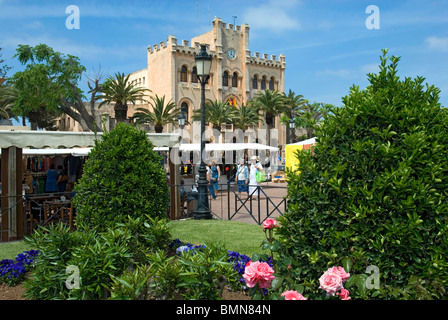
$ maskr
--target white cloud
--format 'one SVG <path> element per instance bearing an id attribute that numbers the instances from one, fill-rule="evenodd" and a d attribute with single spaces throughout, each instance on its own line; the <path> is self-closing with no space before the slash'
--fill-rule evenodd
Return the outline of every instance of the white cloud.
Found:
<path id="1" fill-rule="evenodd" d="M 4 46 L 15 50 L 19 44 L 25 44 L 33 46 L 43 43 L 54 49 L 55 51 L 76 56 L 81 59 L 94 60 L 98 60 L 102 57 L 106 56 L 110 56 L 121 59 L 131 58 L 146 51 L 144 47 L 134 46 L 121 47 L 118 45 L 111 44 L 110 46 L 103 46 L 94 44 L 82 43 L 77 43 L 66 38 L 57 38 L 44 35 L 36 37 L 9 37 L 5 39 Z"/>
<path id="2" fill-rule="evenodd" d="M 300 23 L 293 9 L 299 4 L 299 0 L 279 0 L 275 1 L 271 0 L 264 4 L 254 7 L 248 7 L 243 14 L 243 21 L 248 24 L 252 28 L 259 30 L 268 30 L 278 32 L 289 30 L 296 30 L 300 28 Z"/>
<path id="3" fill-rule="evenodd" d="M 362 66 L 361 66 L 360 70 L 365 74 L 372 73 L 378 73 L 380 71 L 378 63 L 373 63 L 369 64 L 366 64 Z"/>
<path id="4" fill-rule="evenodd" d="M 447 52 L 448 50 L 448 37 L 442 37 L 432 36 L 425 39 L 426 46 L 427 45 L 430 49 L 440 50 L 444 52 Z"/>
<path id="5" fill-rule="evenodd" d="M 126 3 L 119 5 L 111 5 L 107 3 L 87 2 L 83 2 L 77 5 L 80 11 L 80 17 L 110 18 L 134 18 L 159 19 L 166 18 L 173 15 L 166 9 L 165 3 L 150 3 L 143 6 L 133 6 Z M 2 7 L 0 11 L 0 18 L 5 19 L 38 18 L 67 17 L 66 9 L 69 4 L 54 3 L 50 4 L 20 4 L 16 3 L 12 4 L 2 4 L 0 0 Z"/>

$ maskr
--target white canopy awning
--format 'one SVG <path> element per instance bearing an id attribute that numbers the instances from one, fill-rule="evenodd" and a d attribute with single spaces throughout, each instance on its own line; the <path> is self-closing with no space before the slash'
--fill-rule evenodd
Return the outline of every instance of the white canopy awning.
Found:
<path id="1" fill-rule="evenodd" d="M 289 145 L 303 145 L 314 144 L 316 143 L 316 139 L 314 136 L 313 138 L 302 141 L 296 143 L 288 144 Z"/>
<path id="2" fill-rule="evenodd" d="M 92 148 L 72 148 L 52 149 L 32 149 L 26 148 L 21 150 L 24 156 L 49 156 L 66 155 L 70 155 L 78 157 L 83 156 L 88 156 Z M 153 150 L 156 151 L 169 151 L 169 147 L 154 147 Z M 1 155 L 1 148 L 0 153 Z"/>
<path id="3" fill-rule="evenodd" d="M 102 136 L 102 132 L 97 133 L 89 132 L 75 132 L 53 131 L 37 131 L 33 130 L 27 131 L 0 130 L 0 148 L 18 147 L 23 149 L 27 148 L 44 149 L 78 148 L 93 147 L 96 139 Z M 155 147 L 174 147 L 178 146 L 181 138 L 179 134 L 171 133 L 147 133 L 148 139 L 152 142 Z"/>
<path id="4" fill-rule="evenodd" d="M 205 152 L 214 151 L 226 151 L 247 150 L 261 150 L 278 151 L 280 148 L 260 144 L 256 143 L 209 143 L 205 145 Z M 200 152 L 200 143 L 188 144 L 183 143 L 179 147 L 179 151 L 195 151 Z"/>

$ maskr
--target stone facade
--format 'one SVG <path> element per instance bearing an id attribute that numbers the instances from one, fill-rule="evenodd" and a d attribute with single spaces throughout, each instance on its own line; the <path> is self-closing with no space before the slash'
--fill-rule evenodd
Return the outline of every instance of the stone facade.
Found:
<path id="1" fill-rule="evenodd" d="M 208 53 L 213 56 L 209 82 L 206 86 L 206 99 L 226 101 L 230 99 L 235 99 L 237 106 L 254 97 L 260 90 L 273 89 L 283 93 L 285 89 L 285 57 L 282 53 L 278 56 L 263 54 L 256 52 L 252 55 L 249 49 L 249 26 L 245 24 L 238 26 L 224 23 L 220 18 L 214 18 L 213 23 L 213 29 L 206 33 L 191 39 L 191 43 L 186 40 L 180 41 L 171 34 L 167 40 L 148 47 L 147 51 L 148 61 L 148 67 L 130 74 L 130 80 L 137 84 L 151 89 L 153 95 L 164 96 L 177 104 L 187 115 L 189 122 L 194 110 L 200 108 L 200 85 L 197 81 L 194 56 L 199 53 L 201 44 L 206 44 Z M 199 142 L 199 123 L 194 122 L 186 127 L 184 131 L 184 141 Z M 285 127 L 276 119 L 275 128 L 279 134 L 270 138 L 278 136 L 278 144 L 282 146 L 285 142 Z M 180 130 L 172 125 L 168 125 L 163 131 Z M 231 125 L 222 130 L 232 131 Z M 259 129 L 263 129 L 265 125 L 260 122 Z M 260 138 L 259 142 L 267 142 Z"/>
<path id="2" fill-rule="evenodd" d="M 253 98 L 262 90 L 277 90 L 282 94 L 285 90 L 285 57 L 282 53 L 278 56 L 255 52 L 252 54 L 249 48 L 249 27 L 246 23 L 240 26 L 225 23 L 219 18 L 214 18 L 213 23 L 213 29 L 206 33 L 192 38 L 191 42 L 186 40 L 179 41 L 175 36 L 170 35 L 167 40 L 151 46 L 147 47 L 147 67 L 130 74 L 129 80 L 136 85 L 145 87 L 151 90 L 151 95 L 165 96 L 167 101 L 171 100 L 187 114 L 189 122 L 194 110 L 200 108 L 201 89 L 195 74 L 196 70 L 194 56 L 199 53 L 201 44 L 207 44 L 207 52 L 213 56 L 210 78 L 206 87 L 206 99 L 226 101 L 231 98 L 239 105 Z M 256 142 L 278 146 L 283 149 L 286 142 L 286 130 L 277 117 L 274 124 L 270 142 L 266 141 L 265 124 L 260 122 L 258 128 L 250 129 L 244 135 L 244 142 Z M 200 139 L 200 122 L 190 122 L 182 132 L 184 142 L 198 143 Z M 61 130 L 82 131 L 79 125 L 69 117 L 65 115 L 61 117 L 59 125 Z M 104 105 L 99 111 L 112 126 L 107 123 L 107 127 L 113 127 L 113 107 Z M 229 125 L 222 128 L 225 135 L 221 135 L 218 142 L 225 142 L 222 137 L 229 137 L 234 128 Z M 132 116 L 138 107 L 150 108 L 147 104 L 129 105 L 128 117 Z M 163 132 L 181 132 L 177 126 L 166 125 Z M 211 143 L 217 134 L 208 134 Z"/>

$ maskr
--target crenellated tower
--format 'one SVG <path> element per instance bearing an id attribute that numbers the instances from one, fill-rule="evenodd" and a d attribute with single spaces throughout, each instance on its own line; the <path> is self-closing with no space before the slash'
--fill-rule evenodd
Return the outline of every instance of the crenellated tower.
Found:
<path id="1" fill-rule="evenodd" d="M 285 87 L 285 74 L 286 64 L 284 54 L 251 53 L 249 46 L 249 34 L 250 28 L 248 24 L 236 25 L 224 23 L 220 18 L 215 18 L 212 23 L 213 27 L 210 31 L 188 40 L 178 40 L 174 35 L 170 35 L 167 40 L 147 47 L 147 68 L 131 73 L 130 80 L 150 89 L 154 95 L 165 96 L 168 100 L 172 99 L 186 113 L 189 121 L 194 110 L 200 107 L 200 86 L 197 82 L 194 57 L 200 50 L 200 44 L 206 44 L 208 53 L 213 55 L 212 68 L 209 82 L 206 88 L 206 99 L 226 101 L 230 99 L 239 105 L 249 100 L 262 90 L 277 90 L 284 93 Z"/>

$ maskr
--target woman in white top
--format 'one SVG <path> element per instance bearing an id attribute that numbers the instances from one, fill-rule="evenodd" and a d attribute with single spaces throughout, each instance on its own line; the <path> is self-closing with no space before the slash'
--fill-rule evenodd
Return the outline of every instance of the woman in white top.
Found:
<path id="1" fill-rule="evenodd" d="M 248 187 L 249 181 L 249 170 L 247 166 L 245 166 L 244 161 L 242 158 L 237 168 L 236 179 L 237 179 L 238 191 L 239 193 L 244 192 L 248 193 L 249 191 Z"/>
<path id="2" fill-rule="evenodd" d="M 258 170 L 262 171 L 264 170 L 262 166 L 258 161 L 257 163 L 257 157 L 252 155 L 251 160 L 250 170 L 249 177 L 249 196 L 258 197 L 259 195 L 259 191 L 257 187 L 261 185 L 256 181 L 256 174 Z"/>

